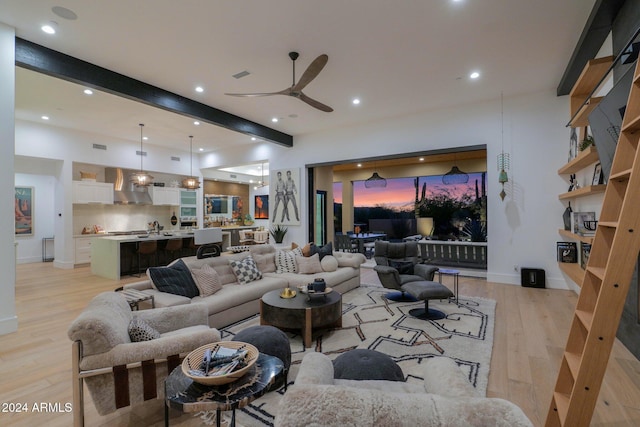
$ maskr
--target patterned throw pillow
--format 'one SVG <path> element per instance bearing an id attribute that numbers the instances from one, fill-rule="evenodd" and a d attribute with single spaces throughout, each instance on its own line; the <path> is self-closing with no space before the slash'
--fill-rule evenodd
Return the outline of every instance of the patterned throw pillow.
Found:
<path id="1" fill-rule="evenodd" d="M 147 341 L 155 339 L 160 338 L 160 333 L 156 329 L 152 327 L 145 321 L 141 319 L 134 317 L 131 321 L 128 327 L 128 331 L 130 338 L 132 342 L 138 342 Z"/>
<path id="2" fill-rule="evenodd" d="M 262 275 L 256 264 L 254 260 L 250 255 L 242 260 L 230 260 L 230 264 L 233 271 L 237 279 L 240 284 L 247 284 L 251 282 L 262 278 Z"/>
<path id="3" fill-rule="evenodd" d="M 148 274 L 154 285 L 159 291 L 192 298 L 199 295 L 199 291 L 189 269 L 182 259 L 180 259 L 171 265 L 166 267 L 149 267 Z"/>
<path id="4" fill-rule="evenodd" d="M 197 287 L 200 293 L 200 296 L 205 297 L 213 294 L 222 289 L 222 285 L 218 274 L 216 270 L 208 264 L 204 264 L 201 268 L 191 270 L 191 272 Z"/>
<path id="5" fill-rule="evenodd" d="M 296 256 L 296 260 L 298 267 L 298 272 L 301 274 L 312 274 L 324 272 L 323 271 L 318 253 L 313 255 L 308 257 L 300 256 Z"/>
<path id="6" fill-rule="evenodd" d="M 276 252 L 276 273 L 282 274 L 283 273 L 297 273 L 298 271 L 296 260 L 296 256 L 303 256 L 302 249 L 298 247 L 290 251 L 284 250 L 280 250 Z"/>

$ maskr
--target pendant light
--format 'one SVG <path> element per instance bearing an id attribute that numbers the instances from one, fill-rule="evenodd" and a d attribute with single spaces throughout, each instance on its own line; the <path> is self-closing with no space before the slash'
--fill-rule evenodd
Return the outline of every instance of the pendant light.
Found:
<path id="1" fill-rule="evenodd" d="M 374 164 L 374 171 L 371 177 L 366 180 L 364 184 L 366 188 L 385 188 L 387 185 L 387 180 L 382 177 L 375 171 L 375 162 Z"/>
<path id="2" fill-rule="evenodd" d="M 502 185 L 502 189 L 499 195 L 502 201 L 503 201 L 507 194 L 504 189 L 504 184 L 508 182 L 508 175 L 506 171 L 509 169 L 509 165 L 510 161 L 508 153 L 504 153 L 504 112 L 503 99 L 503 95 L 501 92 L 501 154 L 498 155 L 497 162 L 497 166 L 499 171 L 498 182 Z"/>
<path id="3" fill-rule="evenodd" d="M 265 187 L 267 185 L 265 181 L 264 174 L 264 172 L 265 166 L 263 162 L 261 165 L 261 179 L 258 183 L 258 185 L 254 186 L 254 190 L 256 190 L 259 188 Z"/>
<path id="4" fill-rule="evenodd" d="M 143 150 L 143 130 L 144 124 L 139 124 L 140 128 L 140 153 L 139 151 L 140 159 L 140 171 L 132 174 L 131 176 L 131 180 L 136 186 L 143 187 L 149 186 L 153 180 L 153 176 L 144 172 L 143 169 L 143 158 L 145 154 Z"/>
<path id="5" fill-rule="evenodd" d="M 448 185 L 465 184 L 469 181 L 469 175 L 462 171 L 455 165 L 456 161 L 455 154 L 454 155 L 454 165 L 450 171 L 443 175 L 442 180 L 443 184 Z"/>
<path id="6" fill-rule="evenodd" d="M 189 136 L 190 140 L 190 176 L 182 180 L 182 187 L 193 190 L 200 188 L 200 183 L 197 177 L 193 176 L 192 169 L 192 159 L 193 155 L 192 148 L 192 144 L 193 136 Z"/>

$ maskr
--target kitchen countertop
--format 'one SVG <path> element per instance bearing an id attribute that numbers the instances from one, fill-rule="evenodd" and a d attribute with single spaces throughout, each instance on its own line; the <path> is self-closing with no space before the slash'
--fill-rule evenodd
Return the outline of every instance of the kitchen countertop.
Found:
<path id="1" fill-rule="evenodd" d="M 154 233 L 147 235 L 149 236 L 133 235 L 97 235 L 94 237 L 101 237 L 102 239 L 121 242 L 137 242 L 151 240 L 168 240 L 172 239 L 193 237 L 193 232 L 177 232 L 165 234 L 163 233 L 158 234 Z"/>

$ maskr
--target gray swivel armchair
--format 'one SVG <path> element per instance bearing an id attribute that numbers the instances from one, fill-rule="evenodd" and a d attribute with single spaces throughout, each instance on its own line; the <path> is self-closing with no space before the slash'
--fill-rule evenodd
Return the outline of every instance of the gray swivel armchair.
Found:
<path id="1" fill-rule="evenodd" d="M 438 267 L 433 266 L 421 263 L 421 259 L 418 252 L 418 245 L 415 241 L 396 243 L 385 241 L 375 241 L 374 258 L 377 264 L 374 268 L 382 284 L 386 288 L 397 291 L 386 294 L 385 298 L 396 301 L 416 301 L 416 299 L 406 293 L 407 292 L 401 287 L 407 283 L 421 281 L 433 281 L 434 275 L 438 271 Z"/>

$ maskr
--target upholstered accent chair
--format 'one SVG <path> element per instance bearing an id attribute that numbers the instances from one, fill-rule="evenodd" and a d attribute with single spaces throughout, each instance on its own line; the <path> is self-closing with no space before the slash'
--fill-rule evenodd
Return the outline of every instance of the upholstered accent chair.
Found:
<path id="1" fill-rule="evenodd" d="M 386 288 L 395 290 L 396 292 L 388 293 L 385 298 L 397 301 L 415 301 L 415 299 L 406 293 L 401 287 L 407 283 L 417 281 L 433 281 L 434 275 L 438 271 L 438 267 L 422 264 L 418 249 L 418 245 L 416 241 L 402 242 L 397 243 L 385 241 L 376 241 L 374 251 L 374 259 L 376 263 L 374 269 L 377 273 L 382 285 Z"/>
<path id="2" fill-rule="evenodd" d="M 84 426 L 84 383 L 91 394 L 95 406 L 99 415 L 105 415 L 123 407 L 155 398 L 163 398 L 163 381 L 189 352 L 203 345 L 221 340 L 219 330 L 209 327 L 207 307 L 203 305 L 193 304 L 132 312 L 124 296 L 117 292 L 105 292 L 97 295 L 71 324 L 68 330 L 68 335 L 72 342 L 72 365 L 74 426 Z M 149 340 L 132 342 L 131 336 Z"/>
<path id="3" fill-rule="evenodd" d="M 532 423 L 518 406 L 504 399 L 483 397 L 471 384 L 463 372 L 452 359 L 436 356 L 423 360 L 421 376 L 424 382 L 336 379 L 332 360 L 324 353 L 314 352 L 304 356 L 293 386 L 282 396 L 273 424 L 278 427 L 317 426 L 341 426 L 350 425 L 404 427 L 424 426 L 429 427 L 533 427 Z"/>

